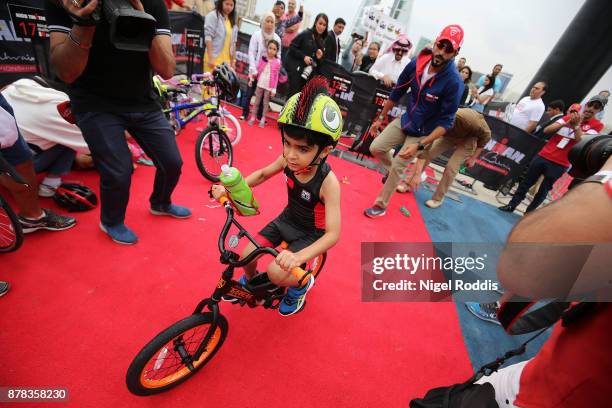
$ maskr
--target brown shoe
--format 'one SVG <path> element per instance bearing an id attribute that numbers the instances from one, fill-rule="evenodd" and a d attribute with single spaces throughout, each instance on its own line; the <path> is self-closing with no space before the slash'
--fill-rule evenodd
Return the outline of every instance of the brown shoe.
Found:
<path id="1" fill-rule="evenodd" d="M 432 200 L 427 200 L 425 203 L 426 206 L 433 209 L 437 208 L 441 206 L 443 202 L 443 200 L 438 201 L 436 200 L 430 199 Z"/>
<path id="2" fill-rule="evenodd" d="M 405 193 L 410 192 L 410 188 L 406 182 L 402 180 L 398 185 L 395 190 L 399 193 Z"/>

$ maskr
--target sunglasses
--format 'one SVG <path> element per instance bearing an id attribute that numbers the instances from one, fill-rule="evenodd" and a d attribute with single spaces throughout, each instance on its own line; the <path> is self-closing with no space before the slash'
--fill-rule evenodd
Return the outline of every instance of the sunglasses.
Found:
<path id="1" fill-rule="evenodd" d="M 404 48 L 392 48 L 393 52 L 400 52 L 404 53 L 408 52 L 408 49 Z"/>
<path id="2" fill-rule="evenodd" d="M 435 45 L 438 49 L 445 51 L 443 52 L 449 53 L 449 54 L 454 52 L 454 49 L 451 43 L 450 42 L 442 41 L 438 41 L 440 42 L 436 42 Z"/>

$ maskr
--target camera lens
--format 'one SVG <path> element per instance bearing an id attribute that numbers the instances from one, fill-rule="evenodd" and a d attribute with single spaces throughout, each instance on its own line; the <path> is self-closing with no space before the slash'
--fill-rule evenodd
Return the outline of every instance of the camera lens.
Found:
<path id="1" fill-rule="evenodd" d="M 612 154 L 612 135 L 586 135 L 569 151 L 569 161 L 573 165 L 569 173 L 574 178 L 579 181 L 583 180 L 596 173 L 604 164 Z"/>

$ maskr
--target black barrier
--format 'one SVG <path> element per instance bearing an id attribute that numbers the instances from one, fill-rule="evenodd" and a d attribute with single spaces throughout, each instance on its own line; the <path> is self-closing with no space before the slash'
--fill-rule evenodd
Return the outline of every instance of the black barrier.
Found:
<path id="1" fill-rule="evenodd" d="M 49 43 L 45 16 L 43 0 L 9 0 L 0 2 L 0 86 L 3 86 L 20 78 L 40 74 L 49 75 L 48 52 Z"/>
<path id="2" fill-rule="evenodd" d="M 202 16 L 194 11 L 189 12 L 171 11 L 169 13 L 172 38 L 172 44 L 173 50 L 176 60 L 176 73 L 185 74 L 190 77 L 193 74 L 200 74 L 203 72 L 204 38 L 204 20 Z"/>
<path id="3" fill-rule="evenodd" d="M 483 149 L 474 167 L 467 169 L 468 175 L 482 182 L 487 189 L 498 190 L 502 184 L 508 180 L 519 177 L 524 169 L 544 145 L 545 141 L 534 136 L 517 127 L 503 121 L 495 117 L 485 115 L 485 119 L 492 132 L 492 138 Z"/>
<path id="4" fill-rule="evenodd" d="M 485 146 L 474 167 L 466 169 L 465 174 L 483 183 L 485 188 L 493 190 L 498 190 L 509 181 L 518 179 L 528 166 L 532 159 L 544 145 L 545 141 L 522 130 L 494 116 L 483 115 L 492 133 L 490 142 Z M 453 151 L 445 152 L 432 161 L 434 164 L 445 167 Z"/>
<path id="5" fill-rule="evenodd" d="M 350 73 L 338 64 L 330 61 L 323 61 L 319 66 L 319 73 L 328 79 L 332 90 L 332 96 L 339 106 L 343 113 L 344 122 L 343 133 L 356 136 L 351 150 L 363 155 L 370 156 L 369 147 L 372 141 L 369 135 L 369 128 L 372 122 L 381 111 L 391 92 L 391 88 L 385 87 L 383 83 L 366 73 L 357 71 Z M 386 122 L 402 115 L 406 109 L 406 97 L 402 97 L 389 113 Z"/>

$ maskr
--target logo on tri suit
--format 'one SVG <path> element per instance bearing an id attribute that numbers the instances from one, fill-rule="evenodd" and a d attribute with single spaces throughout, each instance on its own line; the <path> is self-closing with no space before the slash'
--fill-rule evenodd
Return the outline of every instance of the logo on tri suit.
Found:
<path id="1" fill-rule="evenodd" d="M 311 200 L 311 194 L 310 192 L 306 190 L 302 190 L 301 193 L 301 198 L 306 201 L 310 202 Z"/>

